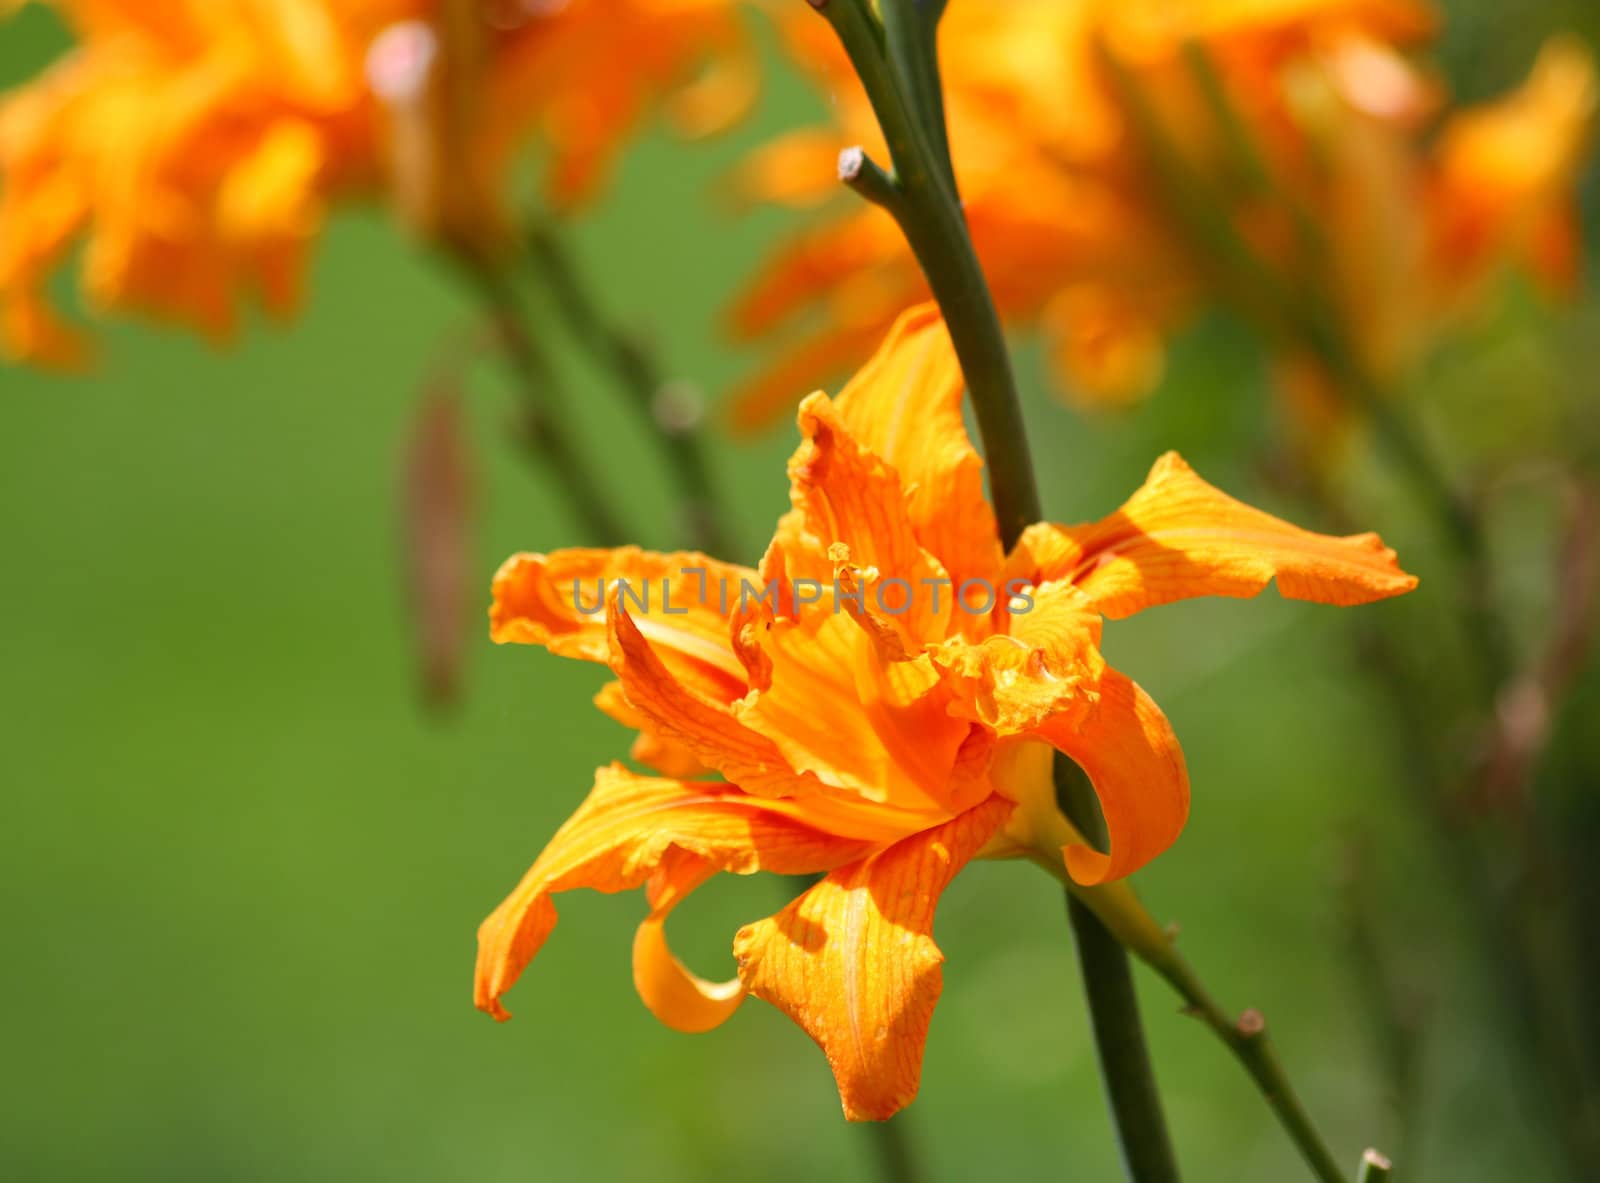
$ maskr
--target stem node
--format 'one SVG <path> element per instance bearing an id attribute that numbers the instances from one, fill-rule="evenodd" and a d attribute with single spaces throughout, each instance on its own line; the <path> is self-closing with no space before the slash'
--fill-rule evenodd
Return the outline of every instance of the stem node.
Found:
<path id="1" fill-rule="evenodd" d="M 898 223 L 901 219 L 902 194 L 897 182 L 868 156 L 863 148 L 857 146 L 844 149 L 838 157 L 838 175 L 841 182 L 868 201 L 885 209 L 895 217 Z"/>
<path id="2" fill-rule="evenodd" d="M 1389 1159 L 1375 1149 L 1368 1148 L 1363 1154 L 1358 1183 L 1383 1183 L 1391 1177 L 1392 1165 Z"/>

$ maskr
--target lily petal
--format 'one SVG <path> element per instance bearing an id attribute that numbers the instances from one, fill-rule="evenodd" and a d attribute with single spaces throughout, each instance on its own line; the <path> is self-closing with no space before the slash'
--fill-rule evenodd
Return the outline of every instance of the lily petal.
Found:
<path id="1" fill-rule="evenodd" d="M 606 604 L 622 588 L 639 630 L 650 638 L 673 676 L 714 699 L 729 700 L 745 693 L 744 670 L 730 646 L 729 619 L 745 580 L 755 581 L 755 572 L 696 553 L 661 554 L 628 547 L 617 549 L 571 549 L 548 554 L 518 554 L 504 563 L 494 578 L 490 633 L 496 643 L 538 644 L 561 656 L 602 663 L 610 660 Z"/>
<path id="2" fill-rule="evenodd" d="M 677 677 L 622 604 L 620 591 L 613 594 L 607 613 L 611 670 L 618 676 L 627 703 L 647 722 L 651 732 L 753 792 L 766 796 L 785 796 L 821 788 L 814 777 L 794 771 L 774 742 L 743 724 L 725 704 L 697 690 L 693 684 Z"/>
<path id="3" fill-rule="evenodd" d="M 909 513 L 904 485 L 894 468 L 856 441 L 831 399 L 818 392 L 802 402 L 798 420 L 805 441 L 790 461 L 791 499 L 804 530 L 780 529 L 784 567 L 791 580 L 815 580 L 826 588 L 833 585 L 841 553 L 858 569 L 899 579 L 900 587 L 873 586 L 869 599 L 903 610 L 890 618 L 912 651 L 925 641 L 944 639 L 952 616 L 954 593 L 948 592 L 937 606 L 926 585 L 948 581 L 947 571 L 921 547 Z"/>
<path id="4" fill-rule="evenodd" d="M 778 747 L 791 767 L 875 801 L 906 809 L 949 815 L 945 799 L 957 758 L 971 725 L 951 716 L 936 672 L 928 660 L 888 662 L 880 657 L 872 637 L 847 615 L 817 608 L 796 621 L 768 622 L 758 639 L 772 669 L 770 685 L 733 707 L 735 717 Z"/>
<path id="5" fill-rule="evenodd" d="M 1029 588 L 1025 611 L 1008 611 L 1008 631 L 990 636 L 977 645 L 957 636 L 931 651 L 931 658 L 954 692 L 951 713 L 981 724 L 1001 738 L 1028 733 L 1049 720 L 1060 722 L 1078 719 L 1094 704 L 1105 664 L 1099 650 L 1103 622 L 1078 590 L 1063 584 L 1047 584 L 1041 588 Z"/>
<path id="6" fill-rule="evenodd" d="M 652 911 L 637 929 L 633 949 L 633 972 L 636 989 L 648 1009 L 665 1025 L 684 1033 L 701 1033 L 714 1029 L 731 1017 L 747 993 L 737 977 L 722 983 L 709 982 L 690 971 L 671 951 L 665 935 L 665 922 L 672 909 L 699 885 L 718 873 L 715 864 L 695 855 L 665 859 L 646 887 Z"/>
<path id="7" fill-rule="evenodd" d="M 924 303 L 903 313 L 880 348 L 834 403 L 840 419 L 857 441 L 900 473 L 909 517 L 919 543 L 942 563 L 957 588 L 970 579 L 998 583 L 1003 562 L 994 515 L 984 491 L 983 462 L 967 433 L 962 413 L 966 383 L 947 330 L 936 304 Z"/>
<path id="8" fill-rule="evenodd" d="M 928 1025 L 941 990 L 943 956 L 930 934 L 938 898 L 953 878 L 996 832 L 1013 807 L 998 796 L 940 826 L 908 838 L 880 852 L 836 870 L 777 915 L 742 929 L 734 941 L 740 977 L 749 991 L 780 1008 L 820 1045 L 835 1075 L 847 1120 L 886 1120 L 916 1098 Z"/>
<path id="9" fill-rule="evenodd" d="M 500 1001 L 539 950 L 557 921 L 553 894 L 582 887 L 612 893 L 639 887 L 653 875 L 672 851 L 687 852 L 719 870 L 748 875 L 762 869 L 793 875 L 829 869 L 860 857 L 869 845 L 812 828 L 792 803 L 753 797 L 733 785 L 641 777 L 617 765 L 597 771 L 593 792 L 555 836 L 515 890 L 479 927 L 475 1004 L 500 1020 L 510 1017 Z"/>
<path id="10" fill-rule="evenodd" d="M 1372 602 L 1411 591 L 1418 581 L 1400 569 L 1395 554 L 1374 533 L 1337 537 L 1309 532 L 1237 501 L 1206 483 L 1174 452 L 1157 461 L 1146 484 L 1116 513 L 1098 523 L 1067 527 L 1045 524 L 1029 527 L 1010 560 L 1010 576 L 1040 582 L 1064 579 L 1082 591 L 1091 607 L 1116 620 L 1150 607 L 1198 596 L 1254 597 L 1276 578 L 1280 592 L 1288 598 L 1345 606 Z"/>
<path id="11" fill-rule="evenodd" d="M 699 779 L 711 776 L 712 772 L 684 745 L 658 733 L 649 718 L 629 703 L 620 682 L 615 681 L 605 684 L 593 699 L 598 709 L 623 726 L 639 732 L 630 751 L 630 757 L 664 776 L 681 779 Z"/>
<path id="12" fill-rule="evenodd" d="M 1078 763 L 1089 776 L 1099 800 L 1109 836 L 1109 856 L 1083 846 L 1068 847 L 1063 852 L 1068 871 L 1077 882 L 1090 885 L 1125 877 L 1167 849 L 1179 835 L 1188 817 L 1190 790 L 1186 765 L 1175 734 L 1161 710 L 1136 683 L 1109 667 L 1100 682 L 1098 706 L 1078 724 L 1066 717 L 1052 719 L 1035 732 Z"/>

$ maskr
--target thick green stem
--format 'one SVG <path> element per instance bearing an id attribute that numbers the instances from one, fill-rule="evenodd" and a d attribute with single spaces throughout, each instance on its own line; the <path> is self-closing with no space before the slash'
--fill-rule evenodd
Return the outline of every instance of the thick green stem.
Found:
<path id="1" fill-rule="evenodd" d="M 586 535 L 585 541 L 592 545 L 620 546 L 628 537 L 619 519 L 596 491 L 601 487 L 582 458 L 555 397 L 553 371 L 528 331 L 524 310 L 514 285 L 493 265 L 462 254 L 456 258 L 462 273 L 491 315 L 497 338 L 497 354 L 505 363 L 522 402 L 521 443 L 535 460 L 548 469 Z"/>
<path id="2" fill-rule="evenodd" d="M 885 32 L 865 0 L 828 0 L 820 8 L 834 28 L 868 94 L 890 149 L 895 183 L 902 197 L 895 214 L 940 306 L 965 375 L 988 462 L 991 489 L 1002 539 L 1009 548 L 1025 527 L 1043 517 L 1010 358 L 994 304 L 945 165 L 941 163 L 889 59 Z M 883 0 L 886 10 L 909 0 Z"/>
<path id="3" fill-rule="evenodd" d="M 895 215 L 938 301 L 967 382 L 987 461 L 991 494 L 1003 543 L 1009 549 L 1042 512 L 1020 402 L 1001 324 L 963 214 L 946 141 L 935 48 L 939 4 L 909 0 L 881 0 L 882 25 L 865 0 L 823 0 L 819 7 L 835 30 L 865 88 L 890 149 L 894 176 L 886 177 L 858 152 L 848 154 L 840 173 Z M 1141 1025 L 1127 953 L 1075 899 L 1068 902 L 1101 1066 L 1128 1175 L 1138 1183 L 1174 1183 L 1179 1178 Z M 1096 807 L 1075 802 L 1073 816 L 1086 831 L 1099 823 Z M 1063 758 L 1063 772 L 1069 783 L 1078 770 Z"/>
<path id="4" fill-rule="evenodd" d="M 667 386 L 652 356 L 634 336 L 617 326 L 603 310 L 558 236 L 550 229 L 535 226 L 527 235 L 531 261 L 575 339 L 611 372 L 660 447 L 679 491 L 685 530 L 690 547 L 724 557 L 733 557 L 731 537 L 722 516 L 702 432 L 692 416 L 677 417 L 666 400 Z"/>
<path id="5" fill-rule="evenodd" d="M 1102 1080 L 1115 1121 L 1126 1173 L 1132 1179 L 1178 1179 L 1180 1174 L 1159 1103 L 1159 1095 L 1140 1019 L 1131 966 L 1124 944 L 1089 905 L 1070 889 L 1065 894 L 1069 919 L 1079 953 L 1080 968 L 1100 1059 Z M 1052 763 L 1056 802 L 1063 816 L 1084 821 L 1075 828 L 1093 844 L 1103 848 L 1107 837 L 1093 788 L 1083 769 L 1059 754 Z"/>
<path id="6" fill-rule="evenodd" d="M 880 11 L 890 63 L 899 76 L 903 91 L 910 97 L 921 127 L 929 138 L 941 176 L 954 194 L 956 187 L 949 144 L 943 93 L 937 51 L 938 24 L 944 8 L 943 0 L 882 0 Z"/>
<path id="7" fill-rule="evenodd" d="M 1131 964 L 1120 944 L 1088 908 L 1069 895 L 1066 902 L 1077 948 L 1101 1069 L 1102 1081 L 1119 1135 L 1125 1171 L 1130 1180 L 1177 1179 L 1181 1176 L 1159 1104 L 1151 1101 L 1159 1095 L 1140 1019 Z"/>

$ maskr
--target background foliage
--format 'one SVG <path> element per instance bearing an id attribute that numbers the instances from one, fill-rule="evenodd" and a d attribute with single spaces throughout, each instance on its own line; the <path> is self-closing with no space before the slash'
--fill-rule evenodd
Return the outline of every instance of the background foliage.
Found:
<path id="1" fill-rule="evenodd" d="M 113 328 L 101 372 L 79 380 L 0 370 L 0 732 L 4 1052 L 0 1161 L 14 1179 L 871 1178 L 871 1142 L 841 1121 L 824 1060 L 796 1027 L 756 1002 L 715 1035 L 688 1038 L 659 1027 L 632 995 L 627 954 L 640 900 L 579 893 L 561 901 L 565 923 L 511 1001 L 518 1019 L 498 1028 L 469 1005 L 474 930 L 625 741 L 586 701 L 600 681 L 594 670 L 476 641 L 462 710 L 442 721 L 418 713 L 399 570 L 395 491 L 402 443 L 429 364 L 474 310 L 378 213 L 344 215 L 320 251 L 306 314 L 288 330 L 255 325 L 230 353 L 149 328 Z M 1269 597 L 1269 602 L 1185 604 L 1111 630 L 1108 657 L 1149 687 L 1183 737 L 1195 784 L 1195 817 L 1177 848 L 1140 877 L 1153 912 L 1181 921 L 1186 949 L 1230 1005 L 1263 1009 L 1312 1109 L 1350 1160 L 1370 1141 L 1402 1151 L 1413 1179 L 1550 1178 L 1537 1101 L 1518 1079 L 1483 967 L 1495 954 L 1474 939 L 1405 790 L 1405 744 L 1359 671 L 1347 618 Z M 1117 1171 L 1058 893 L 1030 868 L 985 863 L 957 881 L 939 914 L 947 980 L 910 1129 L 934 1177 L 1111 1177 Z M 816 100 L 776 64 L 758 115 L 729 138 L 690 148 L 650 137 L 631 154 L 609 200 L 576 229 L 577 246 L 614 309 L 652 335 L 675 372 L 717 392 L 754 363 L 719 339 L 719 310 L 785 221 L 774 211 L 733 218 L 707 196 L 744 149 L 812 114 Z M 1272 433 L 1265 376 L 1246 337 L 1217 323 L 1187 338 L 1166 389 L 1131 417 L 1085 424 L 1052 400 L 1025 346 L 1030 421 L 1052 515 L 1068 522 L 1109 512 L 1170 446 L 1224 487 L 1305 519 L 1258 476 Z M 1298 1178 L 1293 1152 L 1240 1072 L 1156 984 L 1144 982 L 1151 1035 L 1179 1149 L 1196 1178 Z M 1495 394 L 1473 427 L 1491 439 L 1527 384 L 1594 385 L 1596 305 L 1541 320 L 1516 302 L 1441 365 L 1432 408 L 1448 424 L 1464 372 Z M 1364 843 L 1398 941 L 1391 965 L 1427 1020 L 1416 1127 L 1400 1142 L 1389 1080 L 1344 918 L 1352 836 Z M 503 446 L 508 393 L 487 377 L 474 387 L 479 587 L 508 553 L 582 541 L 557 498 Z M 1544 32 L 1597 24 L 1592 4 L 1455 5 L 1445 57 L 1462 92 L 1478 97 L 1519 77 Z M 644 542 L 667 543 L 663 474 L 601 377 L 567 356 L 568 385 L 592 442 L 593 480 L 623 491 Z M 784 501 L 788 428 L 752 445 L 719 448 L 720 476 L 752 559 Z M 703 972 L 722 972 L 733 928 L 779 906 L 765 878 L 708 888 L 675 920 L 675 941 Z M 32 9 L 0 30 L 0 86 L 31 76 L 63 43 L 49 16 Z M 1407 508 L 1374 474 L 1362 489 L 1380 526 L 1427 581 L 1429 554 L 1407 546 Z M 1576 758 L 1563 783 L 1593 786 L 1595 763 Z"/>

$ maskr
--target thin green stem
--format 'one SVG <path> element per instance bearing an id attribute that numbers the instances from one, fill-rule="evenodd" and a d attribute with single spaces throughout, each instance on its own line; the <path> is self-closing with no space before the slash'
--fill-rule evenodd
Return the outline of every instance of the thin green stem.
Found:
<path id="1" fill-rule="evenodd" d="M 1230 1020 L 1207 993 L 1193 970 L 1169 943 L 1167 955 L 1151 965 L 1187 1001 L 1189 1013 L 1204 1023 L 1226 1045 L 1254 1081 L 1315 1176 L 1324 1183 L 1342 1183 L 1346 1177 L 1291 1084 L 1267 1032 L 1265 1021 L 1258 1011 L 1248 1010 L 1236 1021 Z"/>
<path id="2" fill-rule="evenodd" d="M 1061 832 L 1047 836 L 1029 857 L 1061 882 L 1071 895 L 1096 916 L 1108 932 L 1167 982 L 1185 1002 L 1185 1012 L 1198 1019 L 1218 1037 L 1243 1066 L 1309 1167 L 1320 1183 L 1346 1183 L 1346 1176 L 1298 1097 L 1267 1033 L 1265 1021 L 1258 1011 L 1248 1010 L 1236 1021 L 1230 1019 L 1209 994 L 1199 976 L 1177 949 L 1174 934 L 1157 924 L 1126 880 L 1087 888 L 1072 881 L 1059 856 L 1060 846 L 1080 841 L 1080 835 L 1059 822 Z"/>
<path id="3" fill-rule="evenodd" d="M 521 400 L 520 442 L 532 458 L 549 470 L 591 545 L 620 545 L 628 538 L 620 520 L 598 492 L 601 486 L 583 459 L 559 406 L 553 370 L 527 328 L 526 314 L 514 285 L 493 265 L 464 255 L 456 256 L 459 270 L 492 317 L 497 344 L 496 354 L 504 361 Z"/>
<path id="4" fill-rule="evenodd" d="M 730 534 L 722 515 L 703 435 L 694 415 L 677 416 L 667 397 L 670 392 L 654 358 L 638 339 L 609 319 L 563 243 L 552 229 L 537 225 L 527 233 L 527 248 L 532 264 L 572 334 L 613 377 L 651 431 L 661 449 L 679 491 L 685 531 L 692 548 L 732 558 Z"/>
<path id="5" fill-rule="evenodd" d="M 821 0 L 820 9 L 832 25 L 863 84 L 888 143 L 893 166 L 890 191 L 862 155 L 854 156 L 846 179 L 871 186 L 878 200 L 895 216 L 938 301 L 969 388 L 987 460 L 990 488 L 1002 540 L 1008 550 L 1042 511 L 1010 356 L 994 302 L 962 211 L 946 139 L 936 57 L 936 25 L 942 6 L 907 0 L 879 0 L 885 20 L 881 25 L 866 0 Z M 1174 1183 L 1179 1178 L 1142 1029 L 1127 953 L 1075 899 L 1068 905 L 1103 1075 L 1128 1176 L 1138 1183 Z M 1098 808 L 1081 800 L 1068 803 L 1084 831 L 1098 824 Z M 1063 776 L 1067 784 L 1082 773 L 1062 757 Z"/>

